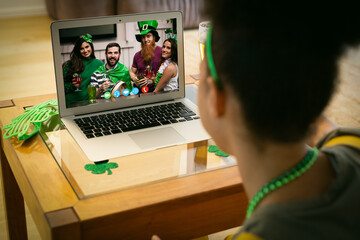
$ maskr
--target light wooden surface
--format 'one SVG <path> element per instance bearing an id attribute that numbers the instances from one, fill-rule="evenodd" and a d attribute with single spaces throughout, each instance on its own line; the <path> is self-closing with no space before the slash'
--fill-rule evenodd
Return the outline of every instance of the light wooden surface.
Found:
<path id="1" fill-rule="evenodd" d="M 109 162 L 117 163 L 119 167 L 111 170 L 113 173 L 111 177 L 105 174 L 94 175 L 84 170 L 85 164 L 92 164 L 81 150 L 73 147 L 77 145 L 75 141 L 66 130 L 57 131 L 48 136 L 56 141 L 61 141 L 61 162 L 58 162 L 73 187 L 80 198 L 89 197 L 107 192 L 118 191 L 127 188 L 141 185 L 172 178 L 179 176 L 179 172 L 181 160 L 181 152 L 187 151 L 186 145 L 182 145 L 169 148 L 164 148 L 154 152 L 149 152 L 139 155 L 132 155 L 120 158 L 113 159 Z"/>
<path id="2" fill-rule="evenodd" d="M 215 144 L 211 141 L 204 141 L 194 144 L 186 144 L 164 148 L 153 151 L 111 159 L 110 162 L 117 163 L 119 167 L 111 170 L 113 175 L 111 177 L 106 174 L 100 174 L 95 176 L 89 172 L 83 171 L 86 164 L 93 164 L 77 146 L 75 141 L 66 130 L 60 130 L 46 133 L 46 137 L 49 148 L 77 195 L 81 199 L 86 198 L 110 192 L 119 191 L 125 189 L 181 177 L 192 174 L 199 173 L 228 166 L 236 165 L 235 159 L 229 157 L 225 159 L 207 151 L 208 145 Z"/>
<path id="3" fill-rule="evenodd" d="M 121 236 L 131 239 L 139 239 L 150 238 L 151 234 L 158 233 L 166 239 L 174 239 L 174 235 L 181 239 L 186 239 L 198 237 L 239 225 L 244 217 L 247 201 L 236 166 L 221 169 L 181 178 L 175 178 L 160 182 L 129 189 L 78 199 L 64 175 L 53 159 L 39 135 L 21 142 L 14 139 L 1 141 L 8 161 L 2 158 L 2 162 L 9 162 L 12 171 L 42 237 L 48 240 L 57 233 L 76 239 L 82 237 L 86 239 L 97 239 L 101 237 L 108 239 Z M 0 109 L 0 117 L 1 125 L 7 124 L 13 118 L 22 112 L 23 106 Z M 91 174 L 87 183 L 106 184 Z M 170 159 L 167 155 L 158 155 L 161 164 Z M 43 101 L 42 97 L 30 99 L 35 103 Z M 8 194 L 20 194 L 14 187 Z M 177 221 L 182 221 L 182 227 L 178 228 Z M 77 158 L 77 153 L 73 152 L 73 159 Z M 171 151 L 178 151 L 177 146 Z M 9 202 L 9 209 L 14 206 Z M 69 148 L 77 148 L 77 146 L 69 146 Z M 144 231 L 137 231 L 140 227 Z M 4 172 L 8 176 L 8 170 Z"/>
<path id="4" fill-rule="evenodd" d="M 20 188 L 22 195 L 26 199 L 26 203 L 30 210 L 32 217 L 37 224 L 39 231 L 43 233 L 43 237 L 50 238 L 50 230 L 47 226 L 48 219 L 44 213 L 72 207 L 78 200 L 71 187 L 62 173 L 58 171 L 58 167 L 55 161 L 41 161 L 41 159 L 50 159 L 53 157 L 45 145 L 41 143 L 42 139 L 38 134 L 33 141 L 18 141 L 14 138 L 10 140 L 2 140 L 2 147 L 6 152 L 6 158 L 15 160 L 9 162 L 10 167 L 15 170 L 13 173 Z M 15 107 L 11 108 L 4 108 L 0 110 L 0 126 L 8 123 L 17 115 L 23 113 L 23 107 Z M 59 195 L 59 188 L 64 194 Z M 33 171 L 35 174 L 26 174 Z M 43 101 L 40 97 L 38 100 Z"/>
<path id="5" fill-rule="evenodd" d="M 0 96 L 0 100 L 22 97 L 53 93 L 55 92 L 55 83 L 50 32 L 50 25 L 51 21 L 48 17 L 38 16 L 40 17 L 5 19 L 0 19 L 0 70 L 2 73 L 0 79 L 1 85 Z"/>

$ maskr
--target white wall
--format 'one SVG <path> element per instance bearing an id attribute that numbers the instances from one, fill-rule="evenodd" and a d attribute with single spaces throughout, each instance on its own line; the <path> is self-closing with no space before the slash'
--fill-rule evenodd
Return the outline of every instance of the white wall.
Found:
<path id="1" fill-rule="evenodd" d="M 0 0 L 0 18 L 9 18 L 13 17 L 30 16 L 43 15 L 47 15 L 45 0 Z"/>
<path id="2" fill-rule="evenodd" d="M 119 61 L 123 64 L 129 69 L 130 69 L 133 61 L 133 57 L 137 51 L 141 50 L 140 43 L 136 41 L 135 34 L 140 32 L 136 23 L 121 23 L 117 24 L 117 38 L 112 39 L 100 40 L 93 41 L 95 51 L 95 55 L 97 59 L 104 60 L 106 59 L 105 52 L 106 47 L 109 42 L 116 42 L 120 44 L 121 48 L 121 55 Z M 155 45 L 162 47 L 163 42 L 166 38 L 165 29 L 172 28 L 172 24 L 167 22 L 166 20 L 159 20 L 157 30 L 161 39 Z M 62 63 L 70 59 L 70 54 L 74 46 L 72 43 L 61 45 Z"/>

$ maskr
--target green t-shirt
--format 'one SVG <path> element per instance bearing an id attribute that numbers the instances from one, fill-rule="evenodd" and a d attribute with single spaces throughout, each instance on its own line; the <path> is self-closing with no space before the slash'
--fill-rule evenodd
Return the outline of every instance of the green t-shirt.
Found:
<path id="1" fill-rule="evenodd" d="M 105 73 L 109 76 L 110 80 L 115 84 L 120 81 L 121 81 L 125 82 L 129 91 L 132 91 L 133 86 L 132 88 L 131 80 L 130 76 L 129 71 L 125 65 L 124 65 L 119 62 L 118 62 L 115 68 L 110 70 L 106 69 L 105 64 L 96 69 L 94 72 L 98 72 Z"/>
<path id="2" fill-rule="evenodd" d="M 63 70 L 64 83 L 65 91 L 66 105 L 69 106 L 73 103 L 75 102 L 87 100 L 89 99 L 88 96 L 87 88 L 90 82 L 91 75 L 99 66 L 104 65 L 102 61 L 98 59 L 84 59 L 83 62 L 85 66 L 84 72 L 80 73 L 82 80 L 81 85 L 80 83 L 79 89 L 82 91 L 76 92 L 75 93 L 76 87 L 72 84 L 72 80 L 66 79 L 65 79 L 67 71 L 69 66 L 69 62 L 67 62 Z"/>

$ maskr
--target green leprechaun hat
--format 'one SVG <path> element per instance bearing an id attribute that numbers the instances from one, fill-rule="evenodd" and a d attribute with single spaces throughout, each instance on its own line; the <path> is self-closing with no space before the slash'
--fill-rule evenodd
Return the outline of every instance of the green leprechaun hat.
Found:
<path id="1" fill-rule="evenodd" d="M 158 22 L 156 20 L 152 20 L 148 21 L 144 21 L 138 22 L 138 26 L 140 30 L 140 33 L 135 35 L 138 42 L 141 42 L 142 40 L 142 36 L 150 32 L 154 35 L 155 39 L 155 43 L 156 41 L 157 43 L 160 38 L 158 32 L 156 31 L 157 25 L 158 27 Z"/>

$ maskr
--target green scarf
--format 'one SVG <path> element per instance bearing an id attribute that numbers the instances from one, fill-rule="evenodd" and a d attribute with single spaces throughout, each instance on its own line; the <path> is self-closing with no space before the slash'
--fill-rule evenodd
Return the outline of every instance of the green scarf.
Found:
<path id="1" fill-rule="evenodd" d="M 69 62 L 67 62 L 63 70 L 64 84 L 65 92 L 66 104 L 68 107 L 72 107 L 73 105 L 71 104 L 83 101 L 88 101 L 88 95 L 87 88 L 90 82 L 91 76 L 91 75 L 94 71 L 94 70 L 103 65 L 103 62 L 98 59 L 83 59 L 83 61 L 85 68 L 83 72 L 79 73 L 80 74 L 81 74 L 82 81 L 79 87 L 82 90 L 79 92 L 74 92 L 76 88 L 74 86 L 71 79 L 66 79 L 66 75 L 69 67 Z"/>
<path id="2" fill-rule="evenodd" d="M 109 77 L 111 81 L 115 84 L 120 81 L 122 81 L 126 83 L 129 90 L 130 91 L 132 91 L 131 79 L 129 74 L 129 70 L 122 64 L 118 62 L 115 68 L 110 70 L 106 69 L 105 64 L 99 67 L 95 72 L 97 72 L 106 73 Z"/>

